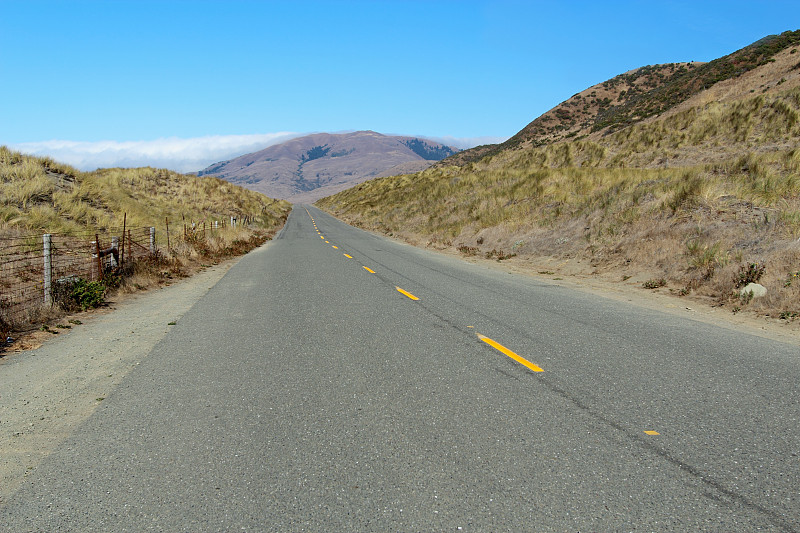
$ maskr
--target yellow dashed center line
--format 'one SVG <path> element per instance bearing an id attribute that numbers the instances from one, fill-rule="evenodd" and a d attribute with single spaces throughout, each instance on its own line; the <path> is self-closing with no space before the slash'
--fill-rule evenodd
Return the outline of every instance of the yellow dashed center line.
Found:
<path id="1" fill-rule="evenodd" d="M 660 433 L 655 431 L 650 430 L 648 431 L 644 431 L 645 434 L 653 436 L 658 435 L 660 435 Z"/>
<path id="2" fill-rule="evenodd" d="M 324 240 L 324 236 L 320 235 L 320 238 Z"/>
<path id="3" fill-rule="evenodd" d="M 338 247 L 334 245 L 332 245 L 332 248 L 337 249 L 338 249 Z"/>
<path id="4" fill-rule="evenodd" d="M 535 372 L 543 372 L 543 369 L 536 365 L 528 361 L 522 357 L 505 347 L 493 340 L 480 334 L 477 334 L 478 338 L 499 351 Z"/>
<path id="5" fill-rule="evenodd" d="M 346 257 L 350 259 L 354 258 L 353 257 L 347 254 L 342 254 Z"/>
<path id="6" fill-rule="evenodd" d="M 413 300 L 419 300 L 419 298 L 401 288 L 396 286 L 396 290 L 409 298 Z"/>
<path id="7" fill-rule="evenodd" d="M 368 267 L 367 266 L 363 266 L 363 268 L 369 272 L 374 274 L 376 272 L 374 271 Z"/>

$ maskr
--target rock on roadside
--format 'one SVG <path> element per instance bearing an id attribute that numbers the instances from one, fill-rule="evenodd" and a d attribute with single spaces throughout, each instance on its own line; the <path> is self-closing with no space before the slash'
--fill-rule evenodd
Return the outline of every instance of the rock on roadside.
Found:
<path id="1" fill-rule="evenodd" d="M 740 296 L 746 297 L 748 294 L 752 293 L 752 297 L 754 299 L 763 297 L 767 294 L 767 290 L 764 286 L 757 283 L 750 283 L 744 287 L 740 291 Z"/>

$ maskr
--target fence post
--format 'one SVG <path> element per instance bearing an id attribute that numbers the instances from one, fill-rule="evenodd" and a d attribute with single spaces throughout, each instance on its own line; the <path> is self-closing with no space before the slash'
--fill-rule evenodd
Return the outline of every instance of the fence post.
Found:
<path id="1" fill-rule="evenodd" d="M 100 253 L 99 236 L 100 235 L 96 234 L 95 248 L 96 254 L 96 262 L 98 270 L 98 278 L 101 282 L 104 276 L 103 269 L 102 259 Z"/>
<path id="2" fill-rule="evenodd" d="M 169 253 L 170 249 L 169 229 L 169 225 L 168 218 L 165 217 L 166 231 L 166 235 L 167 253 Z"/>
<path id="3" fill-rule="evenodd" d="M 151 227 L 149 228 L 150 238 L 150 252 L 151 254 L 155 254 L 155 227 Z"/>
<path id="4" fill-rule="evenodd" d="M 122 242 L 121 249 L 119 250 L 120 262 L 119 266 L 121 267 L 124 265 L 125 261 L 126 237 L 126 227 L 127 213 L 124 213 L 123 223 Z"/>
<path id="5" fill-rule="evenodd" d="M 52 244 L 51 234 L 43 234 L 43 248 L 44 270 L 44 305 L 52 305 Z"/>

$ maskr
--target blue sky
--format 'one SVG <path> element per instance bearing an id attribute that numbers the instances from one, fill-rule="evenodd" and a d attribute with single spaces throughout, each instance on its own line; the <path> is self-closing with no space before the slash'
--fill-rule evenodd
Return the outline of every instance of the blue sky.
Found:
<path id="1" fill-rule="evenodd" d="M 0 144 L 48 155 L 82 167 L 147 164 L 189 170 L 287 138 L 283 135 L 368 129 L 389 134 L 418 135 L 447 140 L 461 147 L 508 138 L 542 113 L 585 88 L 642 65 L 682 61 L 707 61 L 730 53 L 767 35 L 800 28 L 800 11 L 796 1 L 667 1 L 583 2 L 405 0 L 342 1 L 162 0 L 158 1 L 0 0 Z"/>

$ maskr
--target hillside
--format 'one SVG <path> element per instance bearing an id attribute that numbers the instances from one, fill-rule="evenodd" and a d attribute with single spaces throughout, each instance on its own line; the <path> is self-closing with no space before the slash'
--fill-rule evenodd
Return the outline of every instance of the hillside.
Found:
<path id="1" fill-rule="evenodd" d="M 266 149 L 212 165 L 197 174 L 201 176 L 212 175 L 270 196 L 296 202 L 312 201 L 375 177 L 394 175 L 422 170 L 434 162 L 454 154 L 457 149 L 419 138 L 382 135 L 371 130 L 344 134 L 333 134 L 321 133 L 293 139 Z"/>
<path id="2" fill-rule="evenodd" d="M 717 101 L 723 101 L 735 95 L 719 91 L 709 92 L 718 84 L 746 86 L 750 92 L 769 93 L 790 79 L 796 80 L 799 59 L 789 52 L 800 44 L 800 30 L 766 37 L 738 51 L 707 63 L 675 63 L 645 66 L 622 74 L 579 92 L 534 120 L 519 132 L 502 144 L 480 146 L 458 153 L 443 161 L 439 165 L 463 165 L 506 150 L 528 146 L 541 146 L 563 140 L 605 135 L 675 109 L 695 96 L 715 94 Z M 753 79 L 752 72 L 759 70 L 759 80 Z M 798 86 L 795 81 L 782 89 Z"/>
<path id="3" fill-rule="evenodd" d="M 280 224 L 288 214 L 289 204 L 230 184 L 218 178 L 198 178 L 161 169 L 146 168 L 126 169 L 102 169 L 92 172 L 82 172 L 47 158 L 27 156 L 0 146 L 0 233 L 37 231 L 66 232 L 122 226 L 123 215 L 127 214 L 127 224 L 135 226 L 157 225 L 166 218 L 177 220 L 187 219 L 199 222 L 209 219 L 223 220 L 229 217 L 252 217 L 256 226 L 268 229 Z"/>
<path id="4" fill-rule="evenodd" d="M 176 277 L 183 277 L 232 256 L 243 254 L 265 242 L 283 225 L 291 207 L 287 202 L 275 200 L 213 177 L 201 178 L 153 168 L 111 169 L 83 172 L 46 158 L 27 156 L 0 145 L 0 323 L 0 338 L 5 339 L 11 331 L 27 331 L 40 326 L 49 334 L 58 334 L 46 324 L 69 313 L 101 306 L 109 293 L 119 295 L 169 283 Z M 8 343 L 0 342 L 0 356 Z M 57 281 L 48 285 L 49 274 Z M 110 251 L 115 238 L 119 245 Z M 61 323 L 58 328 L 71 327 Z"/>
<path id="5" fill-rule="evenodd" d="M 764 44 L 790 43 L 768 56 L 755 54 L 755 66 L 684 98 L 646 118 L 640 116 L 631 123 L 617 119 L 598 129 L 600 113 L 560 130 L 543 133 L 530 126 L 517 135 L 517 145 L 495 148 L 492 156 L 449 166 L 461 153 L 422 173 L 371 181 L 318 202 L 320 206 L 355 224 L 436 248 L 533 265 L 541 274 L 599 277 L 618 283 L 646 287 L 707 301 L 735 312 L 745 310 L 783 320 L 800 316 L 800 124 L 800 54 L 793 40 L 800 32 L 763 40 L 743 50 L 763 50 Z M 758 280 L 768 288 L 768 296 L 753 301 L 737 293 L 747 282 Z M 604 117 L 630 117 L 633 109 L 652 109 L 643 97 L 638 103 Z M 665 74 L 681 70 L 679 66 L 648 70 Z M 685 68 L 684 77 L 714 63 Z M 595 86 L 580 94 L 605 95 Z M 618 88 L 629 86 L 607 82 L 607 91 Z M 633 79 L 629 74 L 614 79 Z M 530 124 L 548 123 L 538 119 Z"/>

